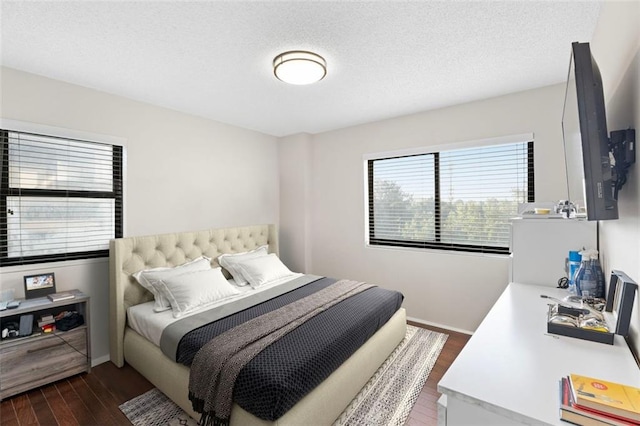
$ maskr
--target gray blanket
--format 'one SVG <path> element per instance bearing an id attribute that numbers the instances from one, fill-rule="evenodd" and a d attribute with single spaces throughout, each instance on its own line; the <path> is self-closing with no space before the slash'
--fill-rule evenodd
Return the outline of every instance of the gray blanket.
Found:
<path id="1" fill-rule="evenodd" d="M 326 288 L 288 305 L 235 327 L 220 335 L 202 347 L 193 360 L 190 371 L 189 398 L 192 402 L 194 410 L 202 414 L 201 424 L 206 425 L 228 424 L 232 403 L 234 385 L 237 377 L 246 364 L 265 348 L 305 322 L 334 305 L 373 286 L 353 281 L 341 280 Z"/>

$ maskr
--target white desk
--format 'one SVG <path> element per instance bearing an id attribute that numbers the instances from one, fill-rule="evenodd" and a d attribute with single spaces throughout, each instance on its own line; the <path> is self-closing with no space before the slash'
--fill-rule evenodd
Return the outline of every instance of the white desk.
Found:
<path id="1" fill-rule="evenodd" d="M 532 424 L 568 425 L 559 419 L 559 397 L 558 382 L 561 377 L 574 373 L 640 387 L 640 370 L 623 338 L 617 335 L 613 346 L 569 337 L 546 334 L 547 305 L 551 301 L 540 297 L 541 293 L 561 299 L 567 295 L 567 291 L 548 287 L 511 283 L 501 296 L 457 358 L 438 384 L 438 389 L 446 398 L 446 412 L 441 412 L 440 421 L 446 420 L 447 426 Z"/>

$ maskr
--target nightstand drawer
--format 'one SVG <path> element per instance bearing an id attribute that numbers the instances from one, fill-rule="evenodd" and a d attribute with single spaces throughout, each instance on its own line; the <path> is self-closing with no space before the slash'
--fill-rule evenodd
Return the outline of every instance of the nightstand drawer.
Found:
<path id="1" fill-rule="evenodd" d="M 33 338 L 33 341 L 23 341 L 18 344 L 3 344 L 0 350 L 0 398 L 11 395 L 82 372 L 88 371 L 87 331 L 85 326 L 68 332 Z"/>

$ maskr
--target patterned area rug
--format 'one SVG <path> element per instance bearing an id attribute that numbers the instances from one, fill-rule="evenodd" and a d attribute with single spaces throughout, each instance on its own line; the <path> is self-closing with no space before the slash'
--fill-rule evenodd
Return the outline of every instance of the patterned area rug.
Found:
<path id="1" fill-rule="evenodd" d="M 336 421 L 333 426 L 360 425 L 403 425 L 420 393 L 447 339 L 447 335 L 408 325 L 406 337 L 394 351 Z M 197 422 L 185 413 L 158 390 L 154 389 L 121 405 L 120 408 L 134 426 L 179 425 L 197 426 Z"/>

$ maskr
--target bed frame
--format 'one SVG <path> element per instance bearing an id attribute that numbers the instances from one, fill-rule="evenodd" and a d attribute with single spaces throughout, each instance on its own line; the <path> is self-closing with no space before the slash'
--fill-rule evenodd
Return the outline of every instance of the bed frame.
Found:
<path id="1" fill-rule="evenodd" d="M 212 266 L 218 266 L 217 258 L 220 254 L 244 252 L 268 243 L 270 253 L 278 253 L 278 239 L 275 225 L 250 226 L 116 239 L 110 242 L 110 360 L 120 368 L 126 361 L 179 406 L 197 420 L 200 416 L 192 411 L 188 395 L 188 367 L 176 363 L 164 356 L 159 348 L 127 326 L 126 321 L 127 307 L 153 300 L 153 296 L 132 278 L 131 274 L 143 269 L 165 266 L 176 266 L 203 255 L 212 258 Z M 333 373 L 278 420 L 271 422 L 260 419 L 234 404 L 231 415 L 231 425 L 276 425 L 331 424 L 341 413 L 403 338 L 406 331 L 406 312 L 402 307 L 387 323 Z"/>

